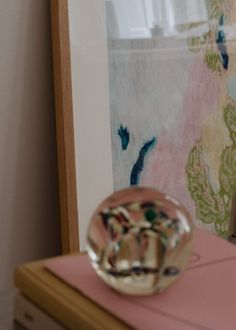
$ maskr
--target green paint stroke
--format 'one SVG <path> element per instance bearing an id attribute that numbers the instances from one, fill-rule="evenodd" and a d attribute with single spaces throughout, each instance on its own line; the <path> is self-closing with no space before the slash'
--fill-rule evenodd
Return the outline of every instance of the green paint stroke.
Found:
<path id="1" fill-rule="evenodd" d="M 216 41 L 216 37 L 220 27 L 220 17 L 224 17 L 227 21 L 230 10 L 231 10 L 232 6 L 232 0 L 205 0 L 209 19 L 209 31 L 201 36 L 189 37 L 187 41 L 189 51 L 196 53 L 202 52 L 204 57 L 204 62 L 208 67 L 208 68 L 214 72 L 221 74 L 223 70 L 223 67 Z M 195 27 L 194 23 L 190 23 L 188 26 L 188 30 L 191 31 L 191 29 Z"/>
<path id="2" fill-rule="evenodd" d="M 210 69 L 214 72 L 221 73 L 222 69 L 221 59 L 220 58 L 219 54 L 208 49 L 207 49 L 205 53 L 204 60 L 204 62 L 208 67 Z"/>
<path id="3" fill-rule="evenodd" d="M 203 152 L 201 140 L 197 142 L 190 153 L 186 167 L 187 181 L 188 189 L 196 207 L 196 215 L 199 220 L 207 224 L 214 224 L 215 232 L 221 237 L 226 238 L 228 234 L 228 230 L 231 208 L 231 202 L 236 189 L 236 111 L 236 107 L 230 104 L 228 104 L 223 110 L 225 124 L 228 128 L 232 143 L 223 150 L 221 156 L 221 163 L 219 171 L 219 178 L 220 188 L 217 192 L 213 190 L 209 178 L 209 169 L 203 158 Z"/>
<path id="4" fill-rule="evenodd" d="M 224 4 L 228 1 L 226 0 L 206 0 L 206 5 L 208 13 L 208 15 L 209 19 L 214 20 L 212 19 L 217 19 L 221 15 L 224 8 Z"/>
<path id="5" fill-rule="evenodd" d="M 224 120 L 229 131 L 230 137 L 234 145 L 236 145 L 236 115 L 235 106 L 234 106 L 229 103 L 224 109 L 223 113 L 224 115 Z"/>

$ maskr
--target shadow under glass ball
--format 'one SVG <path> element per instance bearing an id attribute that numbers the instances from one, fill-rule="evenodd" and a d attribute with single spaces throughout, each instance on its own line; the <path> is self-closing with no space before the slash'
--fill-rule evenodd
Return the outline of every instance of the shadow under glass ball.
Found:
<path id="1" fill-rule="evenodd" d="M 122 293 L 133 295 L 145 295 L 162 292 L 176 281 L 185 269 L 192 252 L 192 223 L 189 215 L 183 206 L 174 198 L 166 194 L 150 188 L 134 187 L 136 188 L 129 188 L 116 192 L 103 201 L 93 215 L 89 226 L 87 238 L 87 249 L 89 258 L 92 265 L 96 272 L 102 280 L 114 289 Z"/>

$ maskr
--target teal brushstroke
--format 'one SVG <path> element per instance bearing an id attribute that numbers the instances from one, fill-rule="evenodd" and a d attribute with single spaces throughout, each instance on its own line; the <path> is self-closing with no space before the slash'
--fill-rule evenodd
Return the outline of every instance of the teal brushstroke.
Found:
<path id="1" fill-rule="evenodd" d="M 227 52 L 226 41 L 225 33 L 223 28 L 224 26 L 224 17 L 223 13 L 220 17 L 219 22 L 219 28 L 217 34 L 216 41 L 218 49 L 220 53 L 222 64 L 225 70 L 229 69 L 228 68 L 229 62 L 229 57 Z"/>
<path id="2" fill-rule="evenodd" d="M 120 125 L 120 127 L 117 131 L 118 134 L 121 140 L 122 151 L 123 150 L 127 150 L 129 143 L 130 139 L 130 135 L 127 127 L 123 127 L 123 125 Z"/>
<path id="3" fill-rule="evenodd" d="M 145 159 L 148 153 L 152 150 L 155 145 L 157 141 L 157 138 L 153 137 L 150 141 L 148 141 L 141 147 L 138 158 L 133 167 L 131 172 L 130 179 L 130 185 L 138 185 L 140 181 L 141 174 L 143 170 L 144 164 Z"/>

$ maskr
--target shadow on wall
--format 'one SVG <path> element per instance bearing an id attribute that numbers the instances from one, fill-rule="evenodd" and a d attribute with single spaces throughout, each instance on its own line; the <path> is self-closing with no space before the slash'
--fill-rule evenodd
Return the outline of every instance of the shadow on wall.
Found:
<path id="1" fill-rule="evenodd" d="M 0 40 L 1 44 L 0 63 L 0 98 L 1 102 L 0 121 L 0 226 L 0 291 L 12 285 L 12 272 L 16 264 L 35 259 L 46 257 L 60 253 L 60 233 L 58 203 L 57 163 L 56 150 L 56 139 L 53 96 L 50 26 L 50 9 L 48 0 L 35 1 L 31 0 L 11 0 L 6 2 L 0 2 Z"/>

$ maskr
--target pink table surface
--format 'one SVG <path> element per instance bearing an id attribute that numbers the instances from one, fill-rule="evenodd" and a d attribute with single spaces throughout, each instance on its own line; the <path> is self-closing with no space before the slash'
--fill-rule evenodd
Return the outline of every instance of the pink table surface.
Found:
<path id="1" fill-rule="evenodd" d="M 45 263 L 45 267 L 63 281 L 98 304 L 117 317 L 136 329 L 144 330 L 184 330 L 197 329 L 236 330 L 236 246 L 216 237 L 208 232 L 200 230 L 195 230 L 194 237 L 194 252 L 190 261 L 188 268 L 175 285 L 160 295 L 155 295 L 147 297 L 132 297 L 119 294 L 112 290 L 99 279 L 89 263 L 87 256 L 68 256 L 56 258 Z"/>

